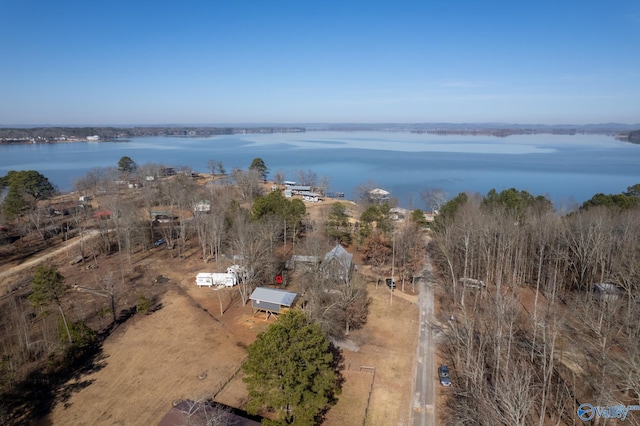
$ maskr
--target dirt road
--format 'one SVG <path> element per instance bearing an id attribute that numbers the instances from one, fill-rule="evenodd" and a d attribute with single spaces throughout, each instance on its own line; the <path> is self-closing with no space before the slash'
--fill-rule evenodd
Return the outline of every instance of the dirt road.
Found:
<path id="1" fill-rule="evenodd" d="M 65 251 L 80 244 L 83 238 L 85 243 L 90 239 L 99 234 L 99 231 L 95 230 L 90 230 L 85 232 L 82 238 L 74 238 L 65 242 L 59 247 L 49 250 L 37 255 L 31 259 L 17 265 L 12 266 L 5 270 L 0 272 L 0 280 L 4 280 L 8 277 L 25 269 L 36 266 L 61 254 Z"/>

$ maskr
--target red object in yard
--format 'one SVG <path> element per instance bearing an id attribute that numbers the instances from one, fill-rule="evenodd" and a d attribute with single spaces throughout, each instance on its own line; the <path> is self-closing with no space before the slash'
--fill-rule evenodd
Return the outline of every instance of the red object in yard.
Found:
<path id="1" fill-rule="evenodd" d="M 109 210 L 102 210 L 102 211 L 95 213 L 93 216 L 94 219 L 110 219 L 111 213 Z"/>
<path id="2" fill-rule="evenodd" d="M 281 284 L 283 283 L 283 279 L 282 275 L 276 275 L 275 280 L 276 284 Z"/>

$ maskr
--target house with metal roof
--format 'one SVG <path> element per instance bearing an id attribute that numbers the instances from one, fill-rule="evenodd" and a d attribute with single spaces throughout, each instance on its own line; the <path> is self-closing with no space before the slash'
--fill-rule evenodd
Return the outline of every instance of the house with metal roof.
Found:
<path id="1" fill-rule="evenodd" d="M 263 287 L 257 287 L 252 293 L 249 299 L 252 301 L 252 309 L 254 314 L 259 311 L 266 312 L 267 318 L 272 314 L 278 314 L 287 311 L 294 303 L 298 295 L 295 293 L 283 290 Z"/>
<path id="2" fill-rule="evenodd" d="M 302 192 L 308 192 L 312 190 L 311 186 L 301 185 L 289 185 L 285 187 L 285 190 L 290 190 L 292 194 L 296 195 Z"/>
<path id="3" fill-rule="evenodd" d="M 371 202 L 375 203 L 379 203 L 381 204 L 389 201 L 390 194 L 388 191 L 378 188 L 376 188 L 369 191 L 368 192 L 368 197 Z"/>
<path id="4" fill-rule="evenodd" d="M 296 270 L 296 268 L 300 267 L 311 270 L 316 268 L 320 263 L 320 259 L 318 256 L 304 255 L 294 255 L 289 259 L 285 262 L 285 268 L 289 270 Z"/>
<path id="5" fill-rule="evenodd" d="M 328 276 L 345 281 L 349 280 L 354 267 L 353 262 L 353 255 L 347 251 L 342 245 L 338 244 L 324 256 L 321 267 L 324 273 Z"/>

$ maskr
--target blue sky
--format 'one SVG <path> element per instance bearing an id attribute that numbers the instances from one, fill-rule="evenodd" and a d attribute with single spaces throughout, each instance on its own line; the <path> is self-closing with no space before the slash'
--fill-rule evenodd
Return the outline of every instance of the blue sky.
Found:
<path id="1" fill-rule="evenodd" d="M 613 122 L 640 123 L 640 8 L 639 0 L 469 1 L 424 0 L 420 1 L 278 0 L 128 1 L 0 0 L 0 124 L 70 124 L 74 125 L 135 124 L 379 122 L 491 122 L 573 124 Z"/>

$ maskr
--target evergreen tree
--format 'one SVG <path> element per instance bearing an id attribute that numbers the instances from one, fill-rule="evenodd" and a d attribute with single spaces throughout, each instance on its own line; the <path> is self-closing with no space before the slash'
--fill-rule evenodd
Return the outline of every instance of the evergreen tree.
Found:
<path id="1" fill-rule="evenodd" d="M 346 207 L 343 203 L 337 203 L 331 204 L 331 206 L 325 228 L 327 235 L 342 243 L 349 244 L 351 243 L 351 231 L 348 220 L 349 218 Z"/>
<path id="2" fill-rule="evenodd" d="M 62 304 L 62 297 L 68 287 L 64 283 L 64 276 L 54 267 L 39 266 L 36 271 L 33 281 L 32 293 L 28 298 L 31 303 L 37 308 L 44 309 L 49 304 L 53 302 L 58 306 L 69 343 L 71 344 L 73 341 L 70 329 Z"/>
<path id="3" fill-rule="evenodd" d="M 254 170 L 258 172 L 261 178 L 266 180 L 268 173 L 268 169 L 265 163 L 262 158 L 255 158 L 249 167 L 249 170 Z"/>
<path id="4" fill-rule="evenodd" d="M 127 156 L 122 156 L 118 162 L 118 170 L 122 172 L 128 173 L 132 173 L 133 172 L 137 169 L 137 165 L 134 160 Z"/>
<path id="5" fill-rule="evenodd" d="M 428 223 L 426 219 L 423 211 L 419 209 L 417 209 L 412 211 L 411 216 L 411 220 L 415 223 L 421 227 L 428 227 Z"/>
<path id="6" fill-rule="evenodd" d="M 255 342 L 249 347 L 247 361 L 243 364 L 244 378 L 249 394 L 248 412 L 256 414 L 260 409 L 274 409 L 277 413 L 276 424 L 312 425 L 317 423 L 317 417 L 332 401 L 337 390 L 338 374 L 334 366 L 334 358 L 328 338 L 322 333 L 318 325 L 312 322 L 303 312 L 294 310 L 281 315 L 276 323 L 272 324 L 267 331 L 259 334 Z"/>
<path id="7" fill-rule="evenodd" d="M 38 201 L 46 199 L 54 195 L 56 190 L 49 180 L 37 171 L 30 170 L 28 171 L 9 171 L 6 176 L 0 178 L 0 186 L 3 188 L 8 187 L 9 189 L 2 206 L 5 213 L 10 217 L 16 216 L 31 208 L 35 208 Z"/>

